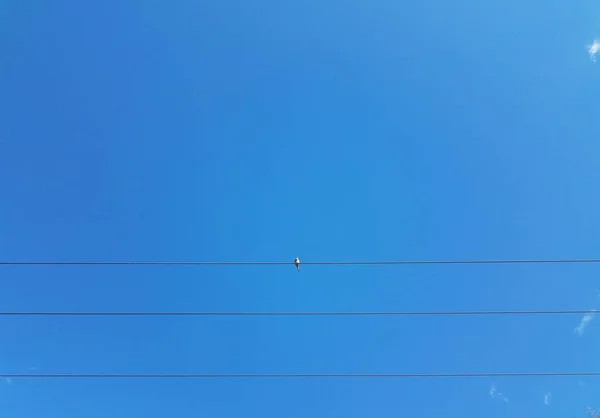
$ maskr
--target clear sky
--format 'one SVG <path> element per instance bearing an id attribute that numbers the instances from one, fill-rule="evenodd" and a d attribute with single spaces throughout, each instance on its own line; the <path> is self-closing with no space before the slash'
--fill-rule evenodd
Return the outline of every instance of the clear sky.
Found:
<path id="1" fill-rule="evenodd" d="M 0 0 L 0 260 L 119 260 L 294 261 L 426 259 L 531 258 L 590 258 L 599 256 L 600 63 L 594 63 L 585 48 L 600 36 L 600 6 L 596 1 L 492 0 L 357 1 L 203 0 L 62 0 L 29 2 Z M 0 373 L 401 373 L 599 371 L 600 324 L 592 320 L 579 335 L 580 316 L 546 317 L 108 318 L 0 317 Z M 599 309 L 599 265 L 442 266 L 304 266 L 299 274 L 292 265 L 209 267 L 4 267 L 0 269 L 0 310 L 135 310 L 174 311 Z M 0 415 L 7 418 L 134 417 L 434 417 L 584 417 L 586 406 L 599 407 L 600 380 L 561 377 L 433 380 L 19 380 L 0 382 Z"/>

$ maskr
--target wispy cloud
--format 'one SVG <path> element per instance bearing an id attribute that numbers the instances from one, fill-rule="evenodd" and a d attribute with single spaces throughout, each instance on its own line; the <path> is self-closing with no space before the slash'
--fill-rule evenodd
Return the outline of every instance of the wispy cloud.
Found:
<path id="1" fill-rule="evenodd" d="M 594 317 L 594 314 L 585 314 L 582 318 L 578 326 L 574 328 L 573 333 L 574 333 L 580 336 L 582 335 L 589 324 Z"/>
<path id="2" fill-rule="evenodd" d="M 551 400 L 551 396 L 552 396 L 551 392 L 546 392 L 544 396 L 544 401 L 545 405 L 549 405 Z"/>
<path id="3" fill-rule="evenodd" d="M 5 378 L 5 382 L 9 385 L 13 384 L 12 383 L 12 379 L 10 378 Z"/>
<path id="4" fill-rule="evenodd" d="M 596 63 L 596 55 L 600 50 L 600 43 L 598 40 L 594 40 L 592 44 L 587 46 L 587 50 L 591 60 Z"/>
<path id="5" fill-rule="evenodd" d="M 498 399 L 505 403 L 508 403 L 509 401 L 507 397 L 502 394 L 504 393 L 499 392 L 495 386 L 492 386 L 488 392 L 490 397 L 496 399 Z"/>

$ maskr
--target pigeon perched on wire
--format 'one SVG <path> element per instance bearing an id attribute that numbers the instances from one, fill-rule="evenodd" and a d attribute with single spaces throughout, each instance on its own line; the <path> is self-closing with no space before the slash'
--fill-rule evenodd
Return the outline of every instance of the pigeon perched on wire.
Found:
<path id="1" fill-rule="evenodd" d="M 300 261 L 298 257 L 296 257 L 294 261 L 294 263 L 298 271 L 300 270 Z"/>

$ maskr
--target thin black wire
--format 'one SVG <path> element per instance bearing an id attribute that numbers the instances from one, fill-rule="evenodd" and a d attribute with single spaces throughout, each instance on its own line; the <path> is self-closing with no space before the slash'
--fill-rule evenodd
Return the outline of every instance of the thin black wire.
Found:
<path id="1" fill-rule="evenodd" d="M 257 378 L 266 379 L 295 378 L 454 378 L 515 377 L 569 377 L 600 376 L 600 371 L 595 372 L 519 372 L 497 373 L 378 373 L 351 373 L 341 374 L 337 373 L 299 374 L 288 373 L 270 374 L 0 374 L 0 378 L 11 379 L 27 378 L 44 379 L 59 379 L 63 378 L 78 379 L 253 379 Z"/>
<path id="2" fill-rule="evenodd" d="M 231 311 L 227 312 L 194 311 L 190 312 L 181 311 L 177 312 L 103 312 L 98 311 L 94 312 L 20 312 L 0 312 L 0 316 L 473 316 L 496 315 L 555 315 L 578 314 L 594 314 L 599 311 L 593 310 L 512 310 L 513 311 L 506 310 L 502 311 L 361 311 L 355 311 L 321 312 L 317 311 L 291 312 L 247 312 L 241 311 L 235 312 Z"/>
<path id="3" fill-rule="evenodd" d="M 532 259 L 514 260 L 507 259 L 505 260 L 407 260 L 385 261 L 333 261 L 311 262 L 302 261 L 300 265 L 406 265 L 425 264 L 429 265 L 436 264 L 512 264 L 567 263 L 600 263 L 600 259 Z M 293 262 L 283 261 L 59 261 L 53 262 L 47 261 L 0 261 L 0 265 L 285 265 L 294 264 Z"/>

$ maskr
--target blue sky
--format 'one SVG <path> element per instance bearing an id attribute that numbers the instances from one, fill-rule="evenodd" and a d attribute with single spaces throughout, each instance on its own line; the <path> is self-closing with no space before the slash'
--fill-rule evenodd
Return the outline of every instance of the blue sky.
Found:
<path id="1" fill-rule="evenodd" d="M 4 260 L 163 260 L 304 261 L 493 258 L 597 258 L 600 214 L 598 157 L 600 69 L 585 50 L 600 33 L 600 5 L 596 2 L 499 1 L 348 1 L 132 0 L 25 2 L 2 0 L 0 4 L 0 258 Z M 0 318 L 0 373 L 349 373 L 597 371 L 600 325 L 591 320 L 581 335 L 574 333 L 581 316 L 539 317 L 115 318 Z M 212 267 L 3 267 L 0 271 L 0 310 L 231 310 L 373 310 L 600 309 L 598 265 L 415 266 L 304 266 L 300 273 L 288 265 Z M 585 406 L 598 407 L 599 379 L 560 378 L 453 379 L 449 380 L 283 380 L 210 381 L 130 380 L 16 380 L 0 384 L 0 412 L 9 418 L 56 417 L 376 417 L 421 416 L 544 418 L 585 416 Z"/>

